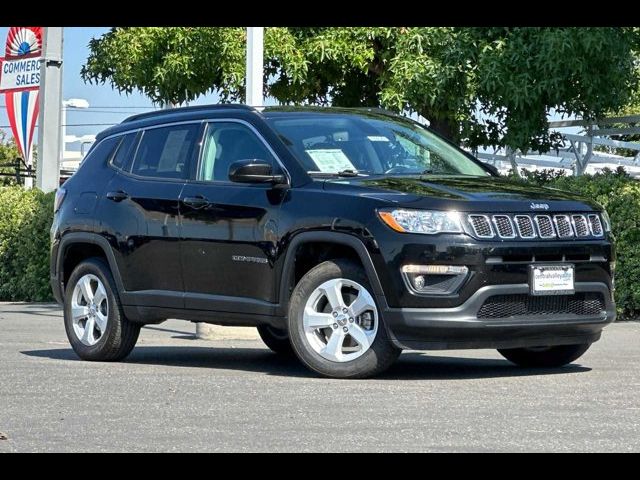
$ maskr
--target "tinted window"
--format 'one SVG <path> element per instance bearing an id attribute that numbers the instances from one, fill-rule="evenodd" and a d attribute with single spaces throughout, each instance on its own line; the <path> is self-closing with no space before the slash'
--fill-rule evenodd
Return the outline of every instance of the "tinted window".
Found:
<path id="1" fill-rule="evenodd" d="M 123 170 L 127 170 L 130 163 L 131 156 L 135 153 L 134 149 L 132 147 L 138 142 L 135 142 L 137 133 L 131 133 L 121 137 L 117 137 L 121 140 L 115 154 L 112 159 L 112 165 L 118 168 Z"/>
<path id="2" fill-rule="evenodd" d="M 187 124 L 146 130 L 143 134 L 137 150 L 132 172 L 137 175 L 149 177 L 179 179 L 186 179 L 188 175 L 189 164 L 192 158 L 200 125 L 196 124 Z"/>
<path id="3" fill-rule="evenodd" d="M 257 159 L 268 161 L 275 165 L 274 159 L 265 145 L 249 128 L 241 124 L 233 122 L 216 122 L 208 125 L 206 137 L 204 142 L 201 166 L 198 179 L 208 181 L 229 181 L 228 175 L 231 164 L 238 160 Z"/>
<path id="4" fill-rule="evenodd" d="M 87 163 L 106 163 L 111 157 L 120 139 L 116 137 L 112 137 L 93 145 L 81 163 L 83 165 Z"/>

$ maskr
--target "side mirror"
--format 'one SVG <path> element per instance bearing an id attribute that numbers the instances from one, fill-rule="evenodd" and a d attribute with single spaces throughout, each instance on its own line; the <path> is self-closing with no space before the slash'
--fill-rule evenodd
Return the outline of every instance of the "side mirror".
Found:
<path id="1" fill-rule="evenodd" d="M 258 159 L 250 159 L 248 160 L 240 160 L 231 164 L 229 171 L 229 178 L 232 182 L 241 183 L 270 183 L 275 185 L 287 183 L 285 175 L 273 175 L 272 166 L 269 162 Z"/>
<path id="2" fill-rule="evenodd" d="M 501 176 L 499 171 L 497 167 L 494 165 L 488 163 L 484 163 L 483 161 L 483 166 L 490 171 L 493 175 L 497 176 Z"/>

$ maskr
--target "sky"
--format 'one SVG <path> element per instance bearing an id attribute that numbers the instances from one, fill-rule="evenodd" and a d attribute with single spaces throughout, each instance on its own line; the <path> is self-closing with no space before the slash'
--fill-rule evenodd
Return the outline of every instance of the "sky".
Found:
<path id="1" fill-rule="evenodd" d="M 80 98 L 87 100 L 89 104 L 89 108 L 85 110 L 67 109 L 67 135 L 73 135 L 80 136 L 90 134 L 96 134 L 109 126 L 104 124 L 116 124 L 132 114 L 149 111 L 155 108 L 149 99 L 142 94 L 136 93 L 129 95 L 121 94 L 108 84 L 103 85 L 87 84 L 83 81 L 80 75 L 81 68 L 89 54 L 88 44 L 91 39 L 99 37 L 108 31 L 110 27 L 65 27 L 63 35 L 63 99 Z M 6 111 L 4 95 L 0 95 L 0 128 L 5 129 L 8 135 L 12 135 L 10 130 Z M 217 95 L 210 94 L 201 97 L 190 104 L 216 103 Z M 8 27 L 0 27 L 0 44 L 3 55 L 7 35 Z M 67 145 L 67 150 L 79 150 L 79 144 Z M 37 125 L 33 142 L 37 143 Z"/>

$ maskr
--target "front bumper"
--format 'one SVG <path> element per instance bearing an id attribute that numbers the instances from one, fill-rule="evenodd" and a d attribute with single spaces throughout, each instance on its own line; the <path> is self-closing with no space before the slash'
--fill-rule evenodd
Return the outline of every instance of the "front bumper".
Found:
<path id="1" fill-rule="evenodd" d="M 529 284 L 491 285 L 480 288 L 460 306 L 448 308 L 391 308 L 387 306 L 384 297 L 378 299 L 383 308 L 383 316 L 393 342 L 400 348 L 416 350 L 480 348 L 511 348 L 591 343 L 598 340 L 603 327 L 615 320 L 615 305 L 611 297 L 611 292 L 605 283 L 593 282 L 580 282 L 575 284 L 575 293 L 586 292 L 602 293 L 604 300 L 604 310 L 593 316 L 578 315 L 567 313 L 557 314 L 520 316 L 503 318 L 483 319 L 478 318 L 478 312 L 487 298 L 497 295 L 506 295 L 529 294 Z"/>

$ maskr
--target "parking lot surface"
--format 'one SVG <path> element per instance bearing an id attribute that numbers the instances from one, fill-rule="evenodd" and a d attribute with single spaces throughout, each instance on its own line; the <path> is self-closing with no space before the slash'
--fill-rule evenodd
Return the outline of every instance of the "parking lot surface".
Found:
<path id="1" fill-rule="evenodd" d="M 575 364 L 558 370 L 524 370 L 514 367 L 494 351 L 405 352 L 395 366 L 380 378 L 350 381 L 318 378 L 293 359 L 279 358 L 256 339 L 195 340 L 193 324 L 176 320 L 143 329 L 137 347 L 123 363 L 94 363 L 79 361 L 67 343 L 60 310 L 56 305 L 0 303 L 0 452 L 51 451 L 353 451 L 640 451 L 640 322 L 611 324 L 597 343 Z"/>

